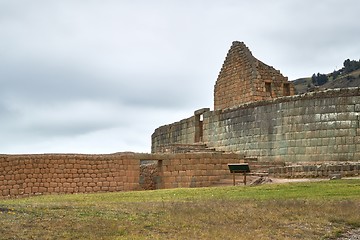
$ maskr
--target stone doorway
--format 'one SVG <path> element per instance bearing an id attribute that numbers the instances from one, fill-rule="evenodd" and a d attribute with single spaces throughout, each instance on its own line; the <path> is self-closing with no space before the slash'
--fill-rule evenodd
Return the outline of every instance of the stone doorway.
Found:
<path id="1" fill-rule="evenodd" d="M 195 121 L 195 134 L 194 143 L 203 142 L 204 126 L 204 113 L 205 113 L 211 110 L 208 108 L 202 108 L 204 109 L 200 109 L 196 111 L 195 111 L 194 115 Z"/>
<path id="2" fill-rule="evenodd" d="M 141 189 L 146 190 L 152 190 L 161 189 L 163 188 L 162 177 L 162 160 L 140 160 L 140 173 L 139 184 Z"/>
<path id="3" fill-rule="evenodd" d="M 194 141 L 195 143 L 202 142 L 203 140 L 203 114 L 199 114 L 201 115 L 195 115 L 195 141 Z"/>

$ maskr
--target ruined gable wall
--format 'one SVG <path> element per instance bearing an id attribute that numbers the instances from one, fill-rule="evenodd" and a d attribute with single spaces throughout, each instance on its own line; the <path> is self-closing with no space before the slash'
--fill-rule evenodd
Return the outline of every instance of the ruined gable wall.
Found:
<path id="1" fill-rule="evenodd" d="M 256 77 L 256 73 L 253 71 L 255 62 L 255 60 L 252 56 L 248 48 L 242 43 L 234 42 L 227 55 L 223 65 L 217 79 L 215 86 L 214 97 L 214 110 L 222 109 L 238 105 L 245 102 L 249 102 L 253 101 L 253 94 L 254 88 L 253 81 Z"/>
<path id="2" fill-rule="evenodd" d="M 258 60 L 257 59 L 258 63 L 257 67 L 258 73 L 257 89 L 256 94 L 260 96 L 259 100 L 269 100 L 280 97 L 285 96 L 290 96 L 294 95 L 295 90 L 294 89 L 293 83 L 288 81 L 288 78 L 283 76 L 280 71 L 270 66 L 269 66 Z M 267 91 L 266 93 L 265 84 L 267 82 L 271 84 L 271 96 Z M 285 88 L 287 84 L 288 89 L 288 93 L 285 92 L 287 91 Z"/>
<path id="3" fill-rule="evenodd" d="M 276 69 L 263 63 L 254 57 L 251 52 L 243 42 L 234 42 L 233 43 L 227 55 L 217 79 L 214 90 L 214 109 L 217 110 L 235 107 L 245 103 L 264 100 L 268 100 L 279 97 L 290 95 L 294 95 L 294 89 L 293 84 Z M 265 85 L 269 83 L 269 87 Z"/>

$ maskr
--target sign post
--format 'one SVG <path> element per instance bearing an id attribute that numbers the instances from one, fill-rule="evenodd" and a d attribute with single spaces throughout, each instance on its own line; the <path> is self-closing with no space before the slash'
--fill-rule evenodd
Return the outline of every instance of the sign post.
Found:
<path id="1" fill-rule="evenodd" d="M 250 171 L 250 169 L 248 163 L 242 163 L 238 164 L 228 164 L 228 167 L 230 171 L 233 175 L 233 184 L 235 187 L 235 174 L 238 173 L 243 173 L 243 181 L 245 186 L 246 184 L 246 173 L 249 173 Z"/>

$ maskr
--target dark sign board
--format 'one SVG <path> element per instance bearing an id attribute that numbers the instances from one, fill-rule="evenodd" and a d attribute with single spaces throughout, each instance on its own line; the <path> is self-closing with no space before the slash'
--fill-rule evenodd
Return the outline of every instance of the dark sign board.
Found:
<path id="1" fill-rule="evenodd" d="M 250 171 L 250 169 L 248 163 L 242 163 L 238 164 L 228 164 L 229 169 L 231 173 L 249 173 Z"/>

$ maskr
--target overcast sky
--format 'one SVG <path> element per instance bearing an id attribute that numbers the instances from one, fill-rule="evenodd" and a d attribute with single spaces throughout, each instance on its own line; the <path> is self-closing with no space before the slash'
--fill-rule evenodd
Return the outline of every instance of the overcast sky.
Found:
<path id="1" fill-rule="evenodd" d="M 205 107 L 213 108 L 213 86 L 232 41 L 244 41 L 255 57 L 279 70 L 291 80 L 301 77 L 311 76 L 314 72 L 327 73 L 341 67 L 345 59 L 360 59 L 360 1 L 356 0 L 211 0 L 58 0 L 0 0 L 0 153 L 109 153 L 123 151 L 151 152 L 151 135 L 158 126 L 171 123 L 192 115 L 195 110 Z"/>

